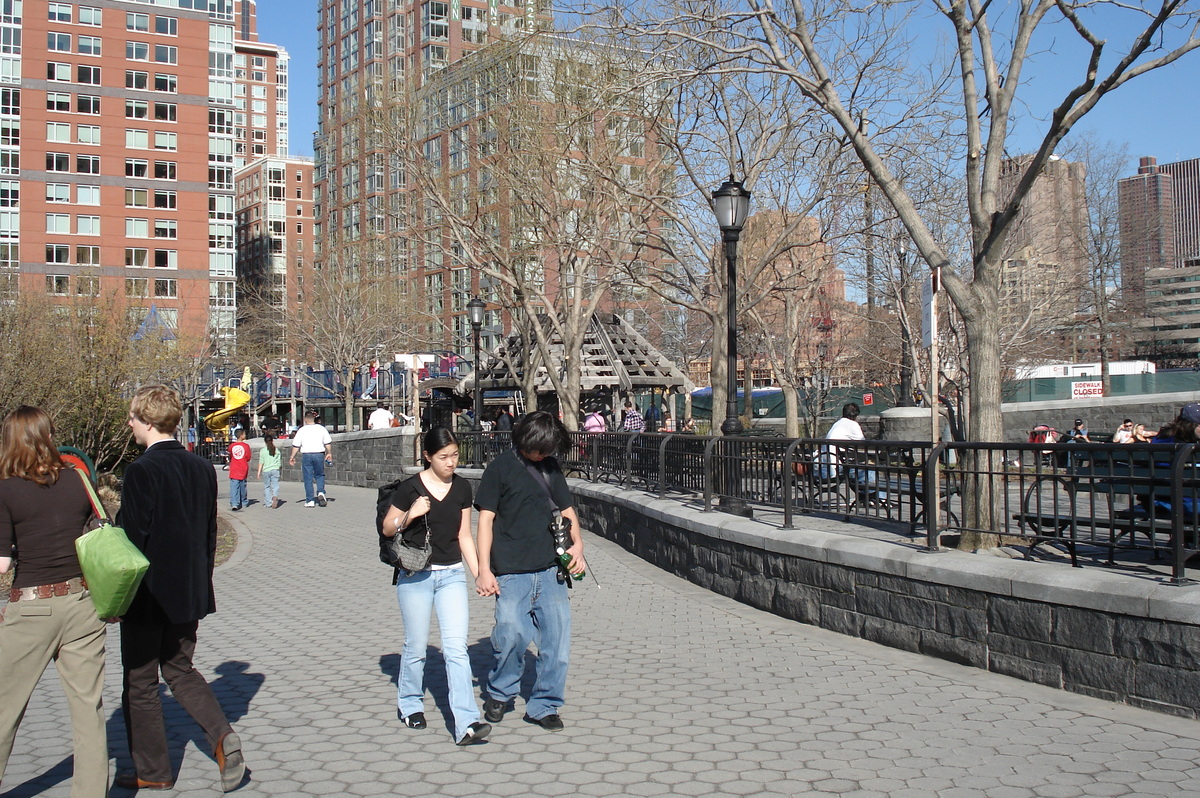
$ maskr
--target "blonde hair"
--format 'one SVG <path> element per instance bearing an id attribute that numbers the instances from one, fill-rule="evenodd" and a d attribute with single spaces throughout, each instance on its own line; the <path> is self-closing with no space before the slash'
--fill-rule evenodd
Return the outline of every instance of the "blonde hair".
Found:
<path id="1" fill-rule="evenodd" d="M 166 385 L 148 385 L 138 390 L 131 401 L 130 410 L 134 417 L 140 421 L 149 424 L 158 432 L 170 435 L 175 433 L 182 415 L 182 403 L 178 392 Z"/>
<path id="2" fill-rule="evenodd" d="M 0 427 L 0 478 L 19 477 L 44 486 L 55 483 L 64 464 L 53 442 L 53 421 L 46 412 L 36 407 L 22 405 L 6 415 Z"/>

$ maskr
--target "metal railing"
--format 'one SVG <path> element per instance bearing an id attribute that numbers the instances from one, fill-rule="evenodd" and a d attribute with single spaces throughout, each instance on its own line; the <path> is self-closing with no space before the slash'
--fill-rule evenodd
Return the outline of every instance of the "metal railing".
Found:
<path id="1" fill-rule="evenodd" d="M 1171 582 L 1186 582 L 1186 561 L 1200 550 L 1200 444 L 1006 444 L 839 441 L 753 437 L 712 437 L 670 433 L 572 433 L 572 447 L 560 461 L 567 475 L 656 493 L 697 497 L 708 512 L 725 491 L 749 505 L 782 511 L 782 528 L 794 528 L 797 514 L 814 514 L 887 526 L 911 537 L 923 537 L 926 550 L 940 551 L 943 533 L 990 535 L 989 544 L 1023 546 L 1029 559 L 1049 544 L 1063 549 L 1077 567 L 1081 551 L 1111 565 L 1121 553 L 1136 551 L 1171 557 Z M 477 450 L 485 463 L 512 444 L 507 432 L 462 434 L 463 465 L 472 464 Z"/>

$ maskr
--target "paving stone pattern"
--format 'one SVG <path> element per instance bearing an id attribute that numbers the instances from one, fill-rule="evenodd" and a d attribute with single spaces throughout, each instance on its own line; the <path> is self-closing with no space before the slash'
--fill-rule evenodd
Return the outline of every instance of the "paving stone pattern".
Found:
<path id="1" fill-rule="evenodd" d="M 408 730 L 396 720 L 394 683 L 403 633 L 387 568 L 376 559 L 372 490 L 330 486 L 328 508 L 306 509 L 297 483 L 283 484 L 284 507 L 272 511 L 257 503 L 232 517 L 244 530 L 237 554 L 216 575 L 219 613 L 202 622 L 197 660 L 241 734 L 251 776 L 237 794 L 248 796 L 486 795 L 491 796 L 779 796 L 822 795 L 920 797 L 1200 796 L 1200 723 L 1051 689 L 838 635 L 754 610 L 659 571 L 609 542 L 589 536 L 588 557 L 604 588 L 589 580 L 573 593 L 575 635 L 564 732 L 554 734 L 522 722 L 522 699 L 484 744 L 459 749 L 451 743 L 442 664 L 431 651 L 427 731 Z M 67 796 L 70 771 L 70 721 L 51 668 L 30 705 L 5 779 L 2 796 Z M 165 703 L 179 778 L 174 795 L 209 796 L 217 792 L 217 772 L 199 730 L 168 697 Z M 129 768 L 119 707 L 120 674 L 113 632 L 106 696 L 114 770 Z M 490 659 L 491 600 L 472 598 L 471 653 L 476 675 L 483 675 Z"/>

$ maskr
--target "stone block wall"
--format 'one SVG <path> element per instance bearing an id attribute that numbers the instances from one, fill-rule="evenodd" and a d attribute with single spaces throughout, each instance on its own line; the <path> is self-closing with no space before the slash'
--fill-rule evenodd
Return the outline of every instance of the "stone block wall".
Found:
<path id="1" fill-rule="evenodd" d="M 332 452 L 334 464 L 326 467 L 326 479 L 328 483 L 359 487 L 376 487 L 402 475 L 405 469 L 415 466 L 416 437 L 411 433 L 403 433 L 397 429 L 332 434 Z M 283 453 L 281 480 L 301 482 L 301 471 L 299 457 L 294 467 L 287 464 L 291 451 L 290 441 L 284 440 L 282 449 Z M 261 440 L 251 441 L 252 448 L 261 448 Z"/>
<path id="2" fill-rule="evenodd" d="M 1063 569 L 958 552 L 928 554 L 889 543 L 811 530 L 784 530 L 715 513 L 706 513 L 606 486 L 574 483 L 576 506 L 585 529 L 603 536 L 661 568 L 708 589 L 781 616 L 845 634 L 1062 689 L 1188 717 L 1200 717 L 1200 588 L 1160 585 L 1091 569 Z"/>

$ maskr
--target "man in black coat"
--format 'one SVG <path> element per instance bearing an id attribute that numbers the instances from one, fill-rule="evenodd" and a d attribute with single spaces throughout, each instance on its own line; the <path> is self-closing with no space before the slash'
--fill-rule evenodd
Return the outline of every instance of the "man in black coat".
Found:
<path id="1" fill-rule="evenodd" d="M 216 609 L 212 580 L 216 543 L 216 474 L 210 463 L 190 453 L 173 437 L 183 411 L 178 393 L 165 386 L 146 386 L 132 398 L 128 422 L 137 443 L 146 447 L 145 453 L 126 468 L 118 523 L 151 564 L 130 608 L 122 619 L 121 650 L 124 673 L 122 706 L 135 773 L 117 777 L 118 786 L 134 789 L 169 789 L 174 785 L 159 692 L 159 669 L 176 700 L 204 730 L 219 766 L 223 791 L 231 791 L 241 784 L 245 769 L 240 740 L 231 727 L 205 678 L 192 667 L 198 621 Z"/>

